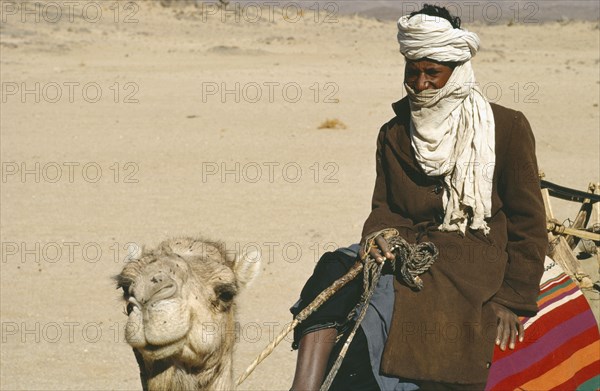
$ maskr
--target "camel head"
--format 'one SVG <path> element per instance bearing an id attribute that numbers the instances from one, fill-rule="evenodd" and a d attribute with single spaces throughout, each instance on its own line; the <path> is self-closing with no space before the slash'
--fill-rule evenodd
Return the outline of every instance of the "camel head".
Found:
<path id="1" fill-rule="evenodd" d="M 136 352 L 142 375 L 142 382 L 147 381 L 151 389 L 171 388 L 168 377 L 193 376 L 204 372 L 206 376 L 191 380 L 197 389 L 218 389 L 214 377 L 220 374 L 229 378 L 225 383 L 231 379 L 231 356 L 235 339 L 235 300 L 237 295 L 256 275 L 260 267 L 260 257 L 256 251 L 241 257 L 226 254 L 224 247 L 221 243 L 186 237 L 167 240 L 160 244 L 157 249 L 145 251 L 138 248 L 130 256 L 130 260 L 116 278 L 118 286 L 122 288 L 128 316 L 125 332 L 126 339 Z M 161 377 L 160 386 L 152 387 L 152 379 Z M 179 378 L 176 383 L 185 382 Z"/>

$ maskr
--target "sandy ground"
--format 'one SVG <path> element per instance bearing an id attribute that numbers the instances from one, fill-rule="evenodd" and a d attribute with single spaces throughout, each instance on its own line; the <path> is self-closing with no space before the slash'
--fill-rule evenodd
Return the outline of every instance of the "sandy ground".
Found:
<path id="1" fill-rule="evenodd" d="M 95 7 L 81 1 L 71 13 L 64 4 L 58 22 L 56 9 L 42 8 L 37 16 L 2 7 L 0 76 L 2 80 L 1 132 L 2 187 L 1 192 L 1 389 L 140 389 L 136 363 L 123 337 L 124 308 L 110 278 L 122 268 L 127 242 L 153 245 L 174 234 L 198 234 L 225 241 L 231 251 L 259 247 L 265 260 L 260 277 L 240 298 L 240 330 L 236 354 L 236 373 L 240 373 L 290 319 L 289 309 L 322 252 L 356 242 L 369 209 L 374 177 L 375 139 L 380 126 L 393 116 L 390 104 L 404 96 L 402 84 L 403 59 L 398 52 L 395 22 L 308 11 L 285 19 L 278 11 L 258 19 L 247 9 L 238 22 L 233 15 L 201 14 L 197 8 L 165 9 L 150 3 L 103 3 L 100 17 Z M 474 60 L 476 75 L 491 100 L 525 112 L 536 134 L 539 163 L 549 180 L 580 189 L 600 179 L 599 134 L 599 31 L 597 22 L 527 23 L 518 20 L 511 24 L 466 26 L 480 34 L 484 47 Z M 240 388 L 246 390 L 284 390 L 290 386 L 296 356 L 284 342 Z M 554 204 L 559 219 L 573 218 L 578 207 L 564 202 Z M 317 129 L 325 119 L 338 119 L 346 129 Z M 594 259 L 585 265 L 592 272 L 598 271 Z"/>

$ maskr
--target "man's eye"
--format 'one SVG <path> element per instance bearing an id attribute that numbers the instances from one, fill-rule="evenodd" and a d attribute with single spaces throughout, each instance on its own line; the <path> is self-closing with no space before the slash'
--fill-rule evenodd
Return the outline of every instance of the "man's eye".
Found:
<path id="1" fill-rule="evenodd" d="M 440 71 L 433 69 L 431 70 L 427 70 L 427 74 L 433 76 L 437 75 L 441 72 Z"/>

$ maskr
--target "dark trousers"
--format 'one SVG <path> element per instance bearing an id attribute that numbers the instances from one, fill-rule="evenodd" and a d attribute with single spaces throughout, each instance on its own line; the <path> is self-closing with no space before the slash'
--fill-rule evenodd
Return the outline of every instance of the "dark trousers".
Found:
<path id="1" fill-rule="evenodd" d="M 294 330 L 294 342 L 293 347 L 297 348 L 299 342 L 303 335 L 323 328 L 336 328 L 341 337 L 333 350 L 329 360 L 328 372 L 336 359 L 349 332 L 355 324 L 347 321 L 348 315 L 357 304 L 362 292 L 362 276 L 358 276 L 342 288 Z M 332 385 L 330 391 L 374 391 L 379 389 L 372 372 L 367 343 L 363 330 L 359 327 Z M 322 256 L 316 266 L 312 276 L 308 279 L 300 295 L 301 299 L 299 307 L 292 309 L 292 314 L 296 315 L 316 298 L 316 296 L 338 279 L 348 272 L 357 259 L 339 251 L 326 253 Z"/>

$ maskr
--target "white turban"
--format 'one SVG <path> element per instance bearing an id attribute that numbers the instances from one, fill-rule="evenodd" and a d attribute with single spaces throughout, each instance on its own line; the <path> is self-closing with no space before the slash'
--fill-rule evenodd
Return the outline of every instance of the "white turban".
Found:
<path id="1" fill-rule="evenodd" d="M 442 62 L 463 62 L 469 60 L 478 52 L 480 41 L 476 34 L 463 29 L 455 29 L 447 19 L 422 14 L 418 14 L 412 17 L 408 15 L 402 16 L 398 21 L 398 40 L 400 44 L 400 51 L 407 59 L 414 60 L 427 58 Z"/>
<path id="2" fill-rule="evenodd" d="M 405 84 L 411 106 L 411 140 L 416 159 L 424 173 L 429 176 L 444 176 L 444 189 L 443 204 L 445 211 L 444 220 L 439 230 L 465 232 L 467 224 L 473 229 L 482 229 L 486 234 L 490 231 L 484 218 L 491 216 L 492 181 L 495 163 L 495 125 L 491 106 L 476 83 L 470 60 L 479 48 L 479 39 L 476 34 L 454 28 L 446 19 L 420 14 L 413 17 L 404 16 L 398 21 L 400 50 L 409 60 L 416 60 L 425 58 L 443 62 L 458 62 L 445 86 L 436 90 L 429 89 L 417 93 Z"/>

